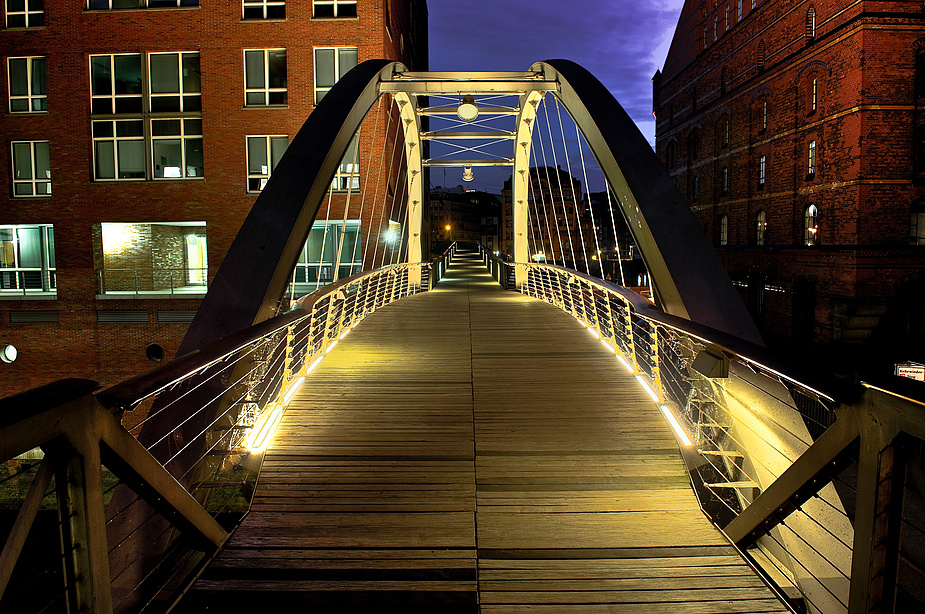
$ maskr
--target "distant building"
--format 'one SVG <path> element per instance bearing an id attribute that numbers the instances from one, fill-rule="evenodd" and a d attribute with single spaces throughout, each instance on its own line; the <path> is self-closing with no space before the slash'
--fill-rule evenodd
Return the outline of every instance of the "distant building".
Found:
<path id="1" fill-rule="evenodd" d="M 8 195 L 0 217 L 0 345 L 18 348 L 16 362 L 0 365 L 0 397 L 62 377 L 88 377 L 110 385 L 151 368 L 148 358 L 172 358 L 201 299 L 251 207 L 289 143 L 319 101 L 343 74 L 360 62 L 378 57 L 401 61 L 412 70 L 427 70 L 427 10 L 425 0 L 318 0 L 293 3 L 286 0 L 250 0 L 202 3 L 197 0 L 43 0 L 25 2 L 6 0 L 1 45 L 8 112 L 0 116 L 0 129 L 7 143 L 0 151 L 0 166 L 8 180 Z M 344 221 L 344 203 L 352 191 L 354 203 L 394 200 L 393 188 L 365 180 L 384 139 L 375 135 L 388 125 L 387 113 L 367 120 L 332 181 L 332 211 L 315 224 L 295 270 L 294 283 L 305 291 L 332 278 L 331 254 L 344 252 L 342 275 L 382 260 L 389 232 L 360 234 L 359 227 L 391 229 L 389 218 L 372 220 L 369 207 Z"/>
<path id="2" fill-rule="evenodd" d="M 533 259 L 560 264 L 566 263 L 586 271 L 585 261 L 591 261 L 596 255 L 595 230 L 586 211 L 587 202 L 583 195 L 580 181 L 571 176 L 564 170 L 558 167 L 533 167 L 529 169 L 530 183 L 528 198 L 529 231 L 528 241 Z M 512 185 L 509 177 L 505 182 L 502 192 L 502 244 L 504 252 L 511 257 L 514 251 Z"/>
<path id="3" fill-rule="evenodd" d="M 922 357 L 925 296 L 925 21 L 920 3 L 822 0 L 763 0 L 711 2 L 686 0 L 663 69 L 653 77 L 657 152 L 682 190 L 767 339 L 773 343 L 862 342 L 904 358 Z"/>
<path id="4" fill-rule="evenodd" d="M 499 231 L 500 199 L 499 195 L 475 190 L 469 190 L 462 186 L 454 188 L 444 188 L 437 186 L 430 193 L 430 220 L 432 248 L 433 255 L 437 255 L 444 250 L 439 247 L 446 243 L 454 241 L 465 241 L 480 242 L 487 247 L 495 250 L 499 249 L 498 235 Z"/>

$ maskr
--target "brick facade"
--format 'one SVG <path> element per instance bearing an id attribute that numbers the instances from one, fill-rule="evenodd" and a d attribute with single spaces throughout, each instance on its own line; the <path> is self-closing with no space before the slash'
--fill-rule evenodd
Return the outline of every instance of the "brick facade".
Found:
<path id="1" fill-rule="evenodd" d="M 171 358 L 189 326 L 163 314 L 195 311 L 199 298 L 100 296 L 100 268 L 145 268 L 155 291 L 170 284 L 162 270 L 189 266 L 183 260 L 185 235 L 206 233 L 208 274 L 211 281 L 257 195 L 248 191 L 246 141 L 248 135 L 287 135 L 291 140 L 315 105 L 314 49 L 320 47 L 357 47 L 359 62 L 377 58 L 400 60 L 413 70 L 427 70 L 427 13 L 425 0 L 358 0 L 355 17 L 313 18 L 310 0 L 286 1 L 286 19 L 242 19 L 242 2 L 200 1 L 200 6 L 159 9 L 88 10 L 80 3 L 45 0 L 43 27 L 3 29 L 0 40 L 4 58 L 0 70 L 6 84 L 10 57 L 45 57 L 47 69 L 47 112 L 0 114 L 0 129 L 7 144 L 0 149 L 0 170 L 9 178 L 12 170 L 11 142 L 48 141 L 52 191 L 51 196 L 13 197 L 13 179 L 0 216 L 0 225 L 53 224 L 57 295 L 17 297 L 9 293 L 0 294 L 0 344 L 13 344 L 20 352 L 15 363 L 0 365 L 0 397 L 63 377 L 88 377 L 108 386 L 152 367 L 144 352 L 150 343 L 159 343 Z M 201 87 L 201 112 L 181 116 L 201 121 L 202 178 L 154 179 L 151 159 L 147 163 L 148 179 L 131 181 L 94 181 L 94 153 L 91 129 L 91 54 L 149 54 L 159 52 L 198 52 Z M 286 49 L 286 104 L 260 107 L 245 106 L 245 49 Z M 366 179 L 366 170 L 378 168 L 377 152 L 391 150 L 383 145 L 386 126 L 396 127 L 397 118 L 389 119 L 390 101 L 380 113 L 372 112 L 360 131 L 361 190 L 351 196 L 383 203 L 394 197 L 392 186 Z M 134 223 L 135 261 L 116 254 L 103 256 L 101 223 Z M 98 311 L 140 311 L 148 313 L 147 323 L 99 323 Z M 57 311 L 57 322 L 13 323 L 15 312 Z M 341 216 L 346 194 L 334 193 L 331 219 Z M 363 227 L 383 222 L 367 203 Z M 374 235 L 369 263 L 386 248 Z M 180 222 L 205 222 L 199 227 L 157 225 Z M 150 141 L 144 141 L 148 157 L 152 156 Z M 160 117 L 152 112 L 143 120 Z"/>
<path id="2" fill-rule="evenodd" d="M 925 122 L 917 86 L 916 59 L 925 41 L 925 17 L 920 3 L 821 0 L 686 1 L 663 69 L 653 77 L 657 153 L 677 182 L 770 343 L 847 342 L 887 348 L 893 360 L 922 360 L 922 325 L 925 290 L 925 240 L 909 228 L 925 195 L 925 174 L 916 171 L 914 158 L 916 126 Z"/>

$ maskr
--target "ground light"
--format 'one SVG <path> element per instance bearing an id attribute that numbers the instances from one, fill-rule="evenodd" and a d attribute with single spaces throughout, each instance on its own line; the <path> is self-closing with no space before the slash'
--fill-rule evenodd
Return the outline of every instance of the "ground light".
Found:
<path id="1" fill-rule="evenodd" d="M 682 428 L 679 422 L 667 405 L 660 405 L 660 409 L 668 422 L 675 432 L 677 436 L 685 447 L 689 447 L 693 445 L 693 443 L 689 437 Z"/>
<path id="2" fill-rule="evenodd" d="M 641 375 L 635 375 L 636 378 L 642 386 L 647 393 L 652 399 L 655 403 L 659 403 L 660 399 L 656 393 Z"/>
<path id="3" fill-rule="evenodd" d="M 623 356 L 617 356 L 618 359 L 623 365 L 629 373 L 634 373 L 634 369 Z"/>

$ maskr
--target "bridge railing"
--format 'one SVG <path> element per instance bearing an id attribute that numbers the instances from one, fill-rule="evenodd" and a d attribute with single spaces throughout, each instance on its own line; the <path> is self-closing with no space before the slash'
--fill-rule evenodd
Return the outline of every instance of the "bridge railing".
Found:
<path id="1" fill-rule="evenodd" d="M 0 477 L 0 526 L 9 530 L 0 558 L 0 612 L 166 612 L 247 512 L 266 445 L 298 387 L 325 356 L 355 325 L 384 305 L 428 289 L 415 280 L 427 279 L 429 264 L 399 264 L 347 278 L 300 299 L 291 311 L 232 335 L 156 369 L 94 395 L 97 384 L 85 380 L 65 381 L 5 399 L 0 404 L 0 452 L 7 469 Z"/>
<path id="2" fill-rule="evenodd" d="M 503 281 L 515 265 L 526 268 L 526 281 L 519 291 L 551 304 L 570 314 L 615 355 L 616 363 L 632 373 L 675 430 L 703 510 L 794 611 L 815 612 L 921 611 L 925 600 L 925 507 L 922 497 L 925 487 L 922 458 L 925 442 L 925 405 L 912 399 L 921 390 L 902 396 L 868 384 L 860 394 L 835 397 L 793 376 L 763 348 L 715 330 L 661 312 L 651 302 L 625 288 L 568 269 L 542 264 L 504 264 L 483 250 L 483 257 Z M 892 389 L 907 382 L 891 382 Z"/>

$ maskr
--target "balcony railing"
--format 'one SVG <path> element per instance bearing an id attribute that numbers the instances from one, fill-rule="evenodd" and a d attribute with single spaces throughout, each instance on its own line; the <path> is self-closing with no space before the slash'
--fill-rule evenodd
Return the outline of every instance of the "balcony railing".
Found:
<path id="1" fill-rule="evenodd" d="M 208 268 L 109 268 L 97 270 L 98 295 L 115 295 L 164 294 L 168 295 L 201 294 L 207 291 Z"/>
<path id="2" fill-rule="evenodd" d="M 4 295 L 56 294 L 56 269 L 26 268 L 2 268 L 0 272 L 0 295 Z"/>

